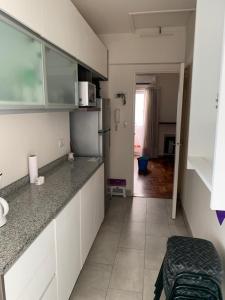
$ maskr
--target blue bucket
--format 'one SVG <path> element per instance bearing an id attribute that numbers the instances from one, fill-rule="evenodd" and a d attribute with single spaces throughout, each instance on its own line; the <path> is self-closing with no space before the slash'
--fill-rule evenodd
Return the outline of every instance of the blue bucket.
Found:
<path id="1" fill-rule="evenodd" d="M 147 174 L 148 172 L 148 168 L 147 170 L 148 163 L 150 158 L 146 156 L 142 156 L 142 157 L 137 158 L 138 162 L 138 170 L 140 174 Z"/>

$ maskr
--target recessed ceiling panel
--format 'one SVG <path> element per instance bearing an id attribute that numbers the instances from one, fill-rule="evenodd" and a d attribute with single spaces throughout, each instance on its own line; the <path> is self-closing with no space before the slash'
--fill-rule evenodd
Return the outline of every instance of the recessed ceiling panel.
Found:
<path id="1" fill-rule="evenodd" d="M 189 12 L 184 11 L 186 12 L 176 12 L 156 13 L 146 13 L 134 14 L 132 15 L 133 21 L 134 29 L 148 28 L 161 27 L 171 27 L 186 26 L 189 18 L 192 12 L 188 11 Z"/>

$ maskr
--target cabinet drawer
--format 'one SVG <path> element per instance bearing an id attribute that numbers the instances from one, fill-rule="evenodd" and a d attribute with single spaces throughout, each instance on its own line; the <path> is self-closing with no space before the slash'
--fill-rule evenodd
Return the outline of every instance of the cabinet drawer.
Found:
<path id="1" fill-rule="evenodd" d="M 55 254 L 54 231 L 54 226 L 52 221 L 47 227 L 37 238 L 25 252 L 4 276 L 5 284 L 6 300 L 31 300 L 40 299 L 41 295 L 43 294 L 49 283 L 54 276 L 55 272 Z"/>

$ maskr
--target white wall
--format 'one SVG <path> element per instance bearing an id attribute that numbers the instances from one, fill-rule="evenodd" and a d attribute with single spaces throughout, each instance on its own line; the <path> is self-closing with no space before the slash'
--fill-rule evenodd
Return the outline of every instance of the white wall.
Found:
<path id="1" fill-rule="evenodd" d="M 186 49 L 185 53 L 186 59 L 185 58 L 186 64 L 191 64 L 193 60 L 194 41 L 195 25 L 195 19 L 196 15 L 195 12 L 193 12 L 189 20 L 186 30 Z"/>
<path id="2" fill-rule="evenodd" d="M 1 187 L 5 186 L 26 175 L 28 172 L 27 158 L 29 154 L 36 154 L 38 157 L 38 166 L 41 167 L 69 152 L 70 147 L 69 118 L 69 112 L 52 112 L 50 113 L 34 113 L 20 114 L 0 115 L 0 135 L 1 139 L 0 152 L 0 170 L 3 174 L 2 183 Z M 65 144 L 63 148 L 59 148 L 58 143 L 58 139 L 63 139 Z"/>
<path id="3" fill-rule="evenodd" d="M 225 223 L 221 226 L 220 226 L 216 216 L 216 213 L 210 209 L 210 200 L 211 194 L 201 179 L 195 171 L 188 170 L 185 168 L 184 172 L 184 176 L 182 192 L 181 194 L 182 202 L 186 217 L 194 237 L 198 237 L 208 239 L 214 243 L 222 258 L 224 266 L 225 268 Z M 186 60 L 187 65 L 188 64 L 192 63 L 193 55 L 194 26 L 195 19 L 193 17 L 188 25 L 187 32 Z M 223 286 L 224 290 L 225 288 L 224 284 Z"/>
<path id="4" fill-rule="evenodd" d="M 174 34 L 173 36 L 153 37 L 141 37 L 137 34 L 130 33 L 114 34 L 110 34 L 100 35 L 101 39 L 107 47 L 109 51 L 109 64 L 113 64 L 148 63 L 169 63 L 181 62 L 184 60 L 185 50 L 185 37 L 186 33 L 184 27 L 178 27 L 173 30 Z"/>
<path id="5" fill-rule="evenodd" d="M 134 128 L 134 106 L 135 84 L 135 80 L 136 74 L 151 73 L 162 73 L 163 71 L 169 73 L 175 73 L 179 71 L 179 65 L 175 64 L 161 65 L 163 64 L 155 64 L 150 65 L 109 65 L 109 82 L 104 88 L 104 92 L 103 96 L 108 96 L 111 100 L 111 109 L 112 115 L 111 122 L 111 148 L 110 165 L 111 172 L 110 176 L 114 178 L 123 178 L 127 179 L 127 189 L 132 190 L 133 180 L 133 150 Z M 121 122 L 117 131 L 115 131 L 113 113 L 116 108 L 121 109 Z M 124 107 L 121 100 L 115 98 L 115 94 L 119 91 L 126 93 L 127 99 L 127 103 Z"/>

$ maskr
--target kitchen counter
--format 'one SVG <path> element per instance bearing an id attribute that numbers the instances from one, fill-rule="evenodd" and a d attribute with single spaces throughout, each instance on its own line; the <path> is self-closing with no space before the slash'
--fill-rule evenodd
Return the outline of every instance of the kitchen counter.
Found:
<path id="1" fill-rule="evenodd" d="M 34 240 L 41 232 L 56 216 L 62 209 L 73 197 L 103 163 L 101 159 L 93 161 L 88 158 L 76 158 L 74 162 L 62 161 L 44 173 L 45 179 L 45 184 L 40 186 L 32 185 L 28 183 L 11 193 L 5 197 L 9 204 L 10 209 L 7 218 L 7 223 L 0 230 L 0 275 L 4 275 L 13 264 L 31 244 Z"/>

